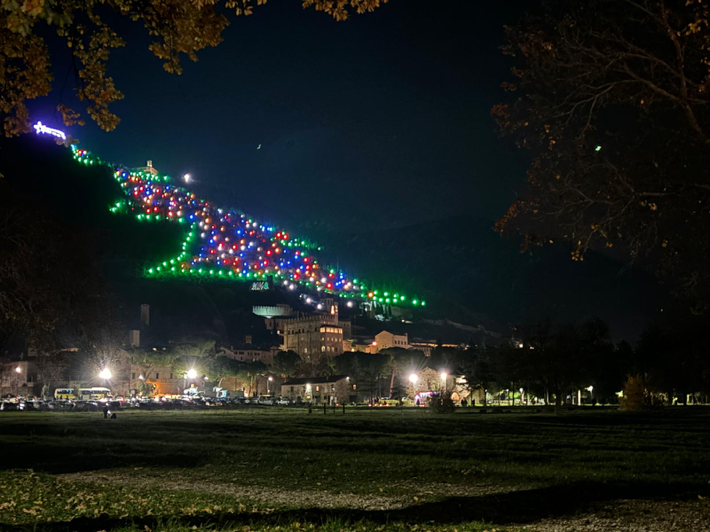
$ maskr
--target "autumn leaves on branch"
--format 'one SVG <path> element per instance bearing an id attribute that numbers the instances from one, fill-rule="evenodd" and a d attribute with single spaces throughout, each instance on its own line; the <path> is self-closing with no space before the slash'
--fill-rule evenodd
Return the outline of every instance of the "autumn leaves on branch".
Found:
<path id="1" fill-rule="evenodd" d="M 83 113 L 60 102 L 57 108 L 66 125 L 84 124 L 84 112 L 104 130 L 113 131 L 121 120 L 111 109 L 111 104 L 123 98 L 112 77 L 106 74 L 111 50 L 126 45 L 125 40 L 108 23 L 122 17 L 142 25 L 151 37 L 150 51 L 161 60 L 166 72 L 182 74 L 181 59 L 185 56 L 197 62 L 197 52 L 205 48 L 217 46 L 222 40 L 222 32 L 229 25 L 229 15 L 252 15 L 255 7 L 265 5 L 267 0 L 153 0 L 146 2 L 135 0 L 3 0 L 0 12 L 0 118 L 6 137 L 29 131 L 31 121 L 26 101 L 48 95 L 55 80 L 51 69 L 50 50 L 44 36 L 47 30 L 54 31 L 70 55 L 74 78 L 74 90 L 78 99 L 86 105 Z M 321 11 L 341 22 L 353 14 L 360 14 L 372 11 L 388 0 L 302 0 L 303 7 Z"/>

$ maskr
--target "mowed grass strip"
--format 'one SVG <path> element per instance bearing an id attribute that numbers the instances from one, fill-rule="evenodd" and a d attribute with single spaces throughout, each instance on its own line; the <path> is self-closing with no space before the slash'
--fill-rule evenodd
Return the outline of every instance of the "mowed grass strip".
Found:
<path id="1" fill-rule="evenodd" d="M 484 530 L 490 524 L 514 526 L 557 511 L 540 502 L 546 497 L 579 497 L 579 502 L 634 497 L 678 496 L 683 493 L 705 494 L 710 480 L 710 410 L 684 409 L 640 414 L 586 411 L 557 416 L 546 414 L 479 414 L 472 409 L 451 415 L 435 415 L 424 409 L 383 410 L 316 411 L 292 408 L 248 408 L 235 410 L 120 412 L 117 420 L 103 420 L 101 413 L 7 413 L 0 416 L 0 470 L 4 468 L 0 524 L 24 525 L 81 519 L 112 519 L 111 528 L 134 525 L 127 521 L 151 516 L 150 526 L 232 526 L 224 523 L 234 518 L 243 526 L 296 526 L 300 523 L 352 527 L 437 526 L 430 530 Z M 11 485 L 24 481 L 23 475 L 50 491 L 57 502 L 51 511 L 33 514 L 37 507 L 7 506 L 16 500 Z M 140 491 L 149 506 L 131 505 L 127 514 L 109 505 L 87 507 L 85 516 L 68 502 L 79 489 L 86 493 L 118 493 L 116 501 L 132 501 L 126 494 Z M 368 504 L 336 509 L 299 504 L 298 494 L 313 491 L 325 499 L 342 494 L 383 499 L 382 509 Z M 255 501 L 249 501 L 249 488 L 295 493 L 291 500 L 268 504 L 268 491 Z M 190 485 L 213 486 L 207 494 L 190 490 Z M 219 515 L 208 514 L 209 503 L 220 507 Z M 106 485 L 97 485 L 96 474 L 106 474 Z M 229 495 L 231 486 L 241 486 L 240 496 Z M 204 514 L 189 514 L 202 503 Z M 111 483 L 111 476 L 120 475 L 121 484 Z M 292 512 L 309 512 L 308 518 Z M 130 477 L 137 480 L 132 492 Z"/>

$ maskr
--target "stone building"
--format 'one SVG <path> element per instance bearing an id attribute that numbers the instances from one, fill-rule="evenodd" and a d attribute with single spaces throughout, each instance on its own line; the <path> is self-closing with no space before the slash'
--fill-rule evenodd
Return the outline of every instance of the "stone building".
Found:
<path id="1" fill-rule="evenodd" d="M 382 331 L 375 336 L 376 347 L 378 351 L 383 349 L 396 348 L 408 349 L 411 347 L 409 343 L 408 334 L 399 335 L 386 331 Z"/>
<path id="2" fill-rule="evenodd" d="M 338 308 L 333 299 L 324 299 L 322 303 L 325 312 L 313 315 L 304 315 L 300 314 L 295 318 L 283 321 L 284 350 L 290 350 L 297 353 L 306 360 L 326 356 L 331 359 L 343 352 L 343 339 L 350 336 L 351 326 L 349 321 L 339 321 Z"/>
<path id="3" fill-rule="evenodd" d="M 297 378 L 288 379 L 281 384 L 281 396 L 295 402 L 310 402 L 316 404 L 342 404 L 348 402 L 356 402 L 358 393 L 357 388 L 357 384 L 351 381 L 350 377 L 339 375 L 341 376 Z"/>

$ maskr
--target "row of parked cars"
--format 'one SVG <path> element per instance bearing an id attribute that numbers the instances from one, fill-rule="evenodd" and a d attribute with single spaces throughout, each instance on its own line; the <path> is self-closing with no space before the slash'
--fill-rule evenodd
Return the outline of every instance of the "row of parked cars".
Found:
<path id="1" fill-rule="evenodd" d="M 0 398 L 0 411 L 32 411 L 85 412 L 100 411 L 107 407 L 113 411 L 123 408 L 137 408 L 149 410 L 168 409 L 195 409 L 199 408 L 232 405 L 244 405 L 287 406 L 293 404 L 289 399 L 278 397 L 244 397 L 210 398 L 198 396 L 193 396 L 150 398 L 130 398 L 118 397 L 104 398 L 100 400 L 58 400 L 54 399 L 46 400 L 7 395 Z"/>

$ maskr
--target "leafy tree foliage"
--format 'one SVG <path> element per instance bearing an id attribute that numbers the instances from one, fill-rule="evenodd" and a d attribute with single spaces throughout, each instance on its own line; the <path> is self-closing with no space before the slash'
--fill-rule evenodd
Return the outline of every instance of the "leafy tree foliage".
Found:
<path id="1" fill-rule="evenodd" d="M 166 72 L 182 74 L 181 60 L 185 57 L 197 62 L 197 52 L 205 48 L 217 46 L 222 40 L 222 31 L 230 24 L 226 14 L 251 15 L 255 7 L 265 4 L 267 0 L 152 0 L 148 2 L 133 0 L 28 0 L 3 1 L 0 13 L 0 114 L 6 135 L 13 136 L 29 129 L 29 112 L 26 106 L 27 100 L 47 95 L 52 87 L 52 79 L 49 43 L 60 43 L 70 49 L 76 82 L 75 92 L 79 100 L 86 103 L 86 113 L 104 130 L 111 131 L 119 124 L 119 117 L 111 111 L 110 105 L 123 98 L 112 77 L 107 74 L 108 62 L 112 49 L 124 46 L 125 42 L 118 29 L 125 23 L 122 19 L 142 25 L 152 39 L 149 50 L 162 61 Z M 351 14 L 372 11 L 388 0 L 302 0 L 302 7 L 324 12 L 341 22 Z M 83 115 L 61 103 L 58 107 L 66 124 L 84 123 Z M 45 39 L 47 30 L 53 30 L 58 38 L 50 40 Z"/>
<path id="2" fill-rule="evenodd" d="M 374 354 L 359 352 L 347 352 L 340 355 L 334 359 L 335 369 L 338 374 L 349 376 L 359 385 L 361 391 L 371 396 L 378 395 L 378 386 L 380 378 L 387 374 L 388 357 L 381 354 Z"/>
<path id="3" fill-rule="evenodd" d="M 288 351 L 281 351 L 275 355 L 271 367 L 271 371 L 284 377 L 292 377 L 297 375 L 302 361 L 300 357 L 296 352 L 290 350 Z"/>
<path id="4" fill-rule="evenodd" d="M 705 317 L 683 316 L 668 318 L 651 324 L 644 332 L 639 342 L 636 355 L 636 364 L 633 373 L 642 377 L 650 392 L 663 395 L 669 404 L 673 404 L 675 399 L 685 404 L 687 396 L 700 392 L 706 394 L 710 393 L 710 359 L 707 355 L 706 331 L 709 326 Z"/>
<path id="5" fill-rule="evenodd" d="M 195 342 L 182 344 L 174 347 L 169 353 L 172 369 L 176 375 L 181 375 L 185 374 L 191 370 L 195 370 L 199 377 L 206 375 L 216 355 L 215 350 L 215 342 L 211 340 L 196 340 Z"/>
<path id="6" fill-rule="evenodd" d="M 492 109 L 504 134 L 510 135 L 534 156 L 528 174 L 528 188 L 497 223 L 499 231 L 519 231 L 525 235 L 524 247 L 566 240 L 572 243 L 572 259 L 581 261 L 590 246 L 622 248 L 633 261 L 641 258 L 655 265 L 661 275 L 672 275 L 680 292 L 692 296 L 696 308 L 702 311 L 710 300 L 710 272 L 705 266 L 710 247 L 710 175 L 708 170 L 710 159 L 710 5 L 701 1 L 617 0 L 583 0 L 575 2 L 551 1 L 544 14 L 507 29 L 506 53 L 516 57 L 515 80 L 505 84 L 513 99 Z"/>

